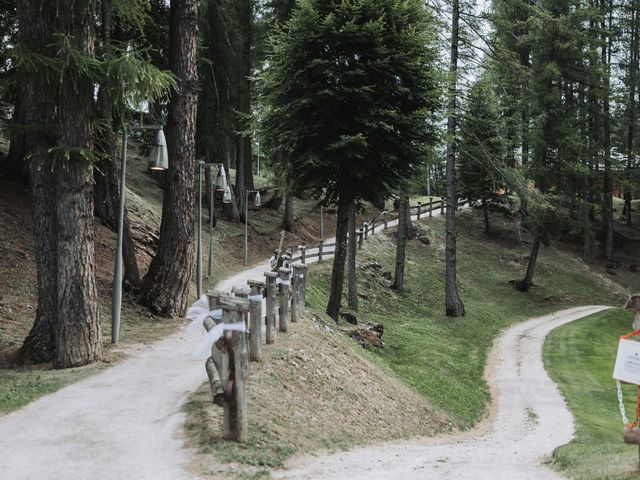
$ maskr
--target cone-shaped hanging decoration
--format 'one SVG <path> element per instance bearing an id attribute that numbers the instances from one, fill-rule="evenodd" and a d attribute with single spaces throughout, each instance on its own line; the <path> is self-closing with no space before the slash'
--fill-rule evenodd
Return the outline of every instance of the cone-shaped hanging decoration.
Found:
<path id="1" fill-rule="evenodd" d="M 167 145 L 164 133 L 162 129 L 157 129 L 156 136 L 149 155 L 148 167 L 152 170 L 168 170 L 168 154 Z"/>
<path id="2" fill-rule="evenodd" d="M 217 175 L 216 182 L 215 186 L 217 191 L 226 192 L 227 186 L 227 180 L 225 170 L 223 165 L 221 165 Z"/>
<path id="3" fill-rule="evenodd" d="M 261 198 L 259 190 L 258 192 L 256 192 L 255 200 L 254 201 L 254 205 L 257 207 L 261 207 Z"/>
<path id="4" fill-rule="evenodd" d="M 227 204 L 231 203 L 232 200 L 230 187 L 227 185 L 226 185 L 224 190 L 223 199 L 222 198 L 223 203 Z"/>

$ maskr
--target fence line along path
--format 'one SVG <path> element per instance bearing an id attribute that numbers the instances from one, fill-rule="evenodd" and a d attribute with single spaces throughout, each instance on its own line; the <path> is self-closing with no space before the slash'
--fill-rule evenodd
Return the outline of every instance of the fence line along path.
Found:
<path id="1" fill-rule="evenodd" d="M 99 480 L 128 479 L 179 480 L 192 478 L 182 468 L 190 459 L 191 453 L 184 448 L 181 431 L 185 418 L 182 407 L 187 398 L 204 381 L 202 360 L 192 356 L 196 340 L 182 330 L 155 344 L 130 347 L 127 352 L 131 357 L 102 372 L 43 397 L 16 411 L 0 417 L 0 480 L 29 480 L 36 478 L 51 480 L 86 479 Z M 215 285 L 217 290 L 230 291 L 234 285 L 246 285 L 248 280 L 264 280 L 264 272 L 270 270 L 269 262 L 264 261 Z M 317 247 L 306 249 L 306 263 L 317 261 Z M 384 222 L 371 222 L 369 233 L 384 229 Z M 387 228 L 396 225 L 397 220 L 387 221 Z M 418 210 L 413 206 L 412 218 L 417 218 Z M 439 215 L 442 210 L 433 210 L 432 215 Z"/>

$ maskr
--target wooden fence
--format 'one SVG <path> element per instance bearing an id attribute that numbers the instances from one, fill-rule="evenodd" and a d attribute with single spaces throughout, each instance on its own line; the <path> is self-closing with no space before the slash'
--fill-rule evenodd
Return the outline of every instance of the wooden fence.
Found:
<path id="1" fill-rule="evenodd" d="M 248 411 L 245 387 L 250 362 L 261 362 L 263 344 L 274 344 L 278 332 L 285 333 L 289 330 L 289 323 L 298 321 L 304 312 L 307 277 L 307 264 L 314 261 L 321 262 L 335 252 L 335 242 L 321 242 L 317 245 L 300 245 L 296 256 L 284 254 L 278 271 L 264 272 L 265 281 L 249 280 L 246 286 L 236 286 L 228 293 L 210 290 L 190 308 L 187 316 L 192 319 L 194 325 L 202 324 L 208 335 L 195 352 L 199 355 L 206 356 L 205 367 L 209 382 L 213 402 L 223 408 L 223 436 L 227 438 L 246 443 L 248 436 Z M 379 231 L 389 228 L 399 214 L 385 210 L 382 214 L 371 217 L 357 231 L 359 249 L 367 238 Z M 444 199 L 409 206 L 412 217 L 432 216 L 434 211 L 444 212 Z M 467 202 L 460 201 L 458 207 Z"/>

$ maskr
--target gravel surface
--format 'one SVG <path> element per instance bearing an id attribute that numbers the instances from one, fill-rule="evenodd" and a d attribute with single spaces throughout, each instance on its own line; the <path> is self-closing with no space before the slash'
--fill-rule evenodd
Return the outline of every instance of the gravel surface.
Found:
<path id="1" fill-rule="evenodd" d="M 494 410 L 490 419 L 475 430 L 459 436 L 453 435 L 357 449 L 350 452 L 321 457 L 315 456 L 300 457 L 291 462 L 288 470 L 272 475 L 277 479 L 346 479 L 353 480 L 400 479 L 404 480 L 445 479 L 532 479 L 539 480 L 564 478 L 543 464 L 555 448 L 570 441 L 574 432 L 573 420 L 560 393 L 545 371 L 542 360 L 542 348 L 545 337 L 552 329 L 609 307 L 592 306 L 574 308 L 523 322 L 512 327 L 499 337 L 491 352 L 487 370 L 487 378 L 492 388 Z"/>

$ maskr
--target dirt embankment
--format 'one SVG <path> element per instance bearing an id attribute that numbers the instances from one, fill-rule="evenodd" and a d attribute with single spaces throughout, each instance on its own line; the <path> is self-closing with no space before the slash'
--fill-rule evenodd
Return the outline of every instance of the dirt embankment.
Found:
<path id="1" fill-rule="evenodd" d="M 250 377 L 247 384 L 250 409 L 248 447 L 221 440 L 222 410 L 212 405 L 208 385 L 203 385 L 191 398 L 187 405 L 187 430 L 191 446 L 196 447 L 200 453 L 192 467 L 194 474 L 212 473 L 222 474 L 239 466 L 218 465 L 209 453 L 213 452 L 220 461 L 234 461 L 241 458 L 243 463 L 258 467 L 278 467 L 293 451 L 333 451 L 382 440 L 399 439 L 420 435 L 428 436 L 451 429 L 451 425 L 446 415 L 431 405 L 428 400 L 403 383 L 392 374 L 357 352 L 353 341 L 315 315 L 306 315 L 301 322 L 291 324 L 289 333 L 279 335 L 275 344 L 266 346 L 264 361 L 250 364 Z"/>

